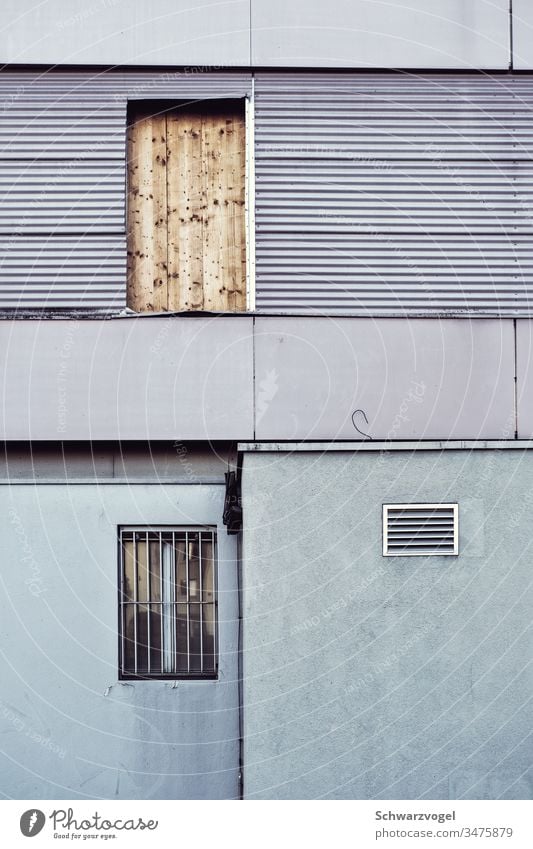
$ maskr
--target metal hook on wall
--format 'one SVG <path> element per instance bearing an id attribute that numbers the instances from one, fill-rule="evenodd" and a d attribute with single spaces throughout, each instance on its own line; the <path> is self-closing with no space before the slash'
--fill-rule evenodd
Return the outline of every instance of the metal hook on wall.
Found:
<path id="1" fill-rule="evenodd" d="M 361 414 L 368 426 L 369 422 L 366 414 L 363 409 L 358 409 L 353 412 L 351 417 L 353 426 L 360 435 L 364 437 L 364 439 L 372 441 L 372 437 L 368 434 L 362 431 L 357 425 L 354 418 L 357 414 Z"/>

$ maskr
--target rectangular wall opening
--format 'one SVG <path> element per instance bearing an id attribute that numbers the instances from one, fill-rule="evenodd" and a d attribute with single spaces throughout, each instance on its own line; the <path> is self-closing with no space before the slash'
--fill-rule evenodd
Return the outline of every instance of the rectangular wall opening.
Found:
<path id="1" fill-rule="evenodd" d="M 127 153 L 128 306 L 138 312 L 184 311 L 242 311 L 246 310 L 245 145 L 245 101 L 228 99 L 177 104 L 155 101 L 131 102 L 128 112 Z"/>

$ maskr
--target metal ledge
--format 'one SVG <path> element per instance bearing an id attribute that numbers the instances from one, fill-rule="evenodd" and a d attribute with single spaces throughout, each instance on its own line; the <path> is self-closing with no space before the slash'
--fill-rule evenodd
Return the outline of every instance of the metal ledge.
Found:
<path id="1" fill-rule="evenodd" d="M 368 441 L 318 442 L 238 442 L 238 451 L 243 453 L 258 452 L 292 453 L 301 452 L 318 452 L 371 451 L 378 452 L 401 451 L 483 450 L 533 450 L 533 440 L 468 440 L 396 441 L 392 442 L 374 440 Z"/>

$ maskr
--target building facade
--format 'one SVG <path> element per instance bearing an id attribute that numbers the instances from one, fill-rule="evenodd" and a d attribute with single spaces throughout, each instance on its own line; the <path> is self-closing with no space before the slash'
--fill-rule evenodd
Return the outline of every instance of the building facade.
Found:
<path id="1" fill-rule="evenodd" d="M 206 7 L 163 1 L 126 6 L 119 0 L 87 4 L 49 0 L 38 7 L 7 1 L 0 51 L 0 301 L 3 567 L 1 578 L 0 793 L 10 798 L 531 798 L 531 582 L 529 578 L 533 401 L 532 339 L 533 19 L 527 0 L 442 0 L 405 6 L 366 2 L 218 2 Z"/>

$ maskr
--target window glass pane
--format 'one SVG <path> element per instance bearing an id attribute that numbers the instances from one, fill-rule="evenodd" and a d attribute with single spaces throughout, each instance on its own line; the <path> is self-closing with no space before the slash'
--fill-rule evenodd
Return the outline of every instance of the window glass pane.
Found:
<path id="1" fill-rule="evenodd" d="M 150 607 L 150 656 L 151 674 L 157 674 L 162 672 L 161 641 L 161 612 L 160 605 L 151 604 Z"/>
<path id="2" fill-rule="evenodd" d="M 186 560 L 186 550 L 185 537 L 176 539 L 175 553 L 176 561 L 177 601 L 187 601 L 187 583 Z"/>
<path id="3" fill-rule="evenodd" d="M 134 628 L 134 605 L 130 604 L 125 604 L 123 610 L 123 663 L 125 672 L 133 673 L 135 669 L 135 651 Z"/>
<path id="4" fill-rule="evenodd" d="M 187 604 L 177 604 L 177 643 L 176 670 L 179 672 L 187 672 L 188 668 L 187 655 Z"/>
<path id="5" fill-rule="evenodd" d="M 190 657 L 190 672 L 201 672 L 201 648 L 200 625 L 200 604 L 191 604 L 189 612 L 189 635 Z"/>
<path id="6" fill-rule="evenodd" d="M 168 673 L 174 672 L 175 644 L 175 578 L 174 555 L 171 538 L 170 541 L 162 540 L 162 597 L 163 603 L 162 607 L 163 623 L 163 672 Z"/>
<path id="7" fill-rule="evenodd" d="M 214 641 L 214 604 L 203 604 L 203 647 L 204 659 L 203 672 L 213 672 L 215 668 Z"/>
<path id="8" fill-rule="evenodd" d="M 174 672 L 175 660 L 175 630 L 176 626 L 175 619 L 175 605 L 171 604 L 162 604 L 163 628 L 163 672 L 167 674 Z"/>
<path id="9" fill-rule="evenodd" d="M 137 575 L 138 591 L 137 600 L 143 602 L 147 601 L 148 597 L 148 578 L 147 555 L 146 534 L 138 534 L 137 537 L 136 549 L 137 563 Z"/>
<path id="10" fill-rule="evenodd" d="M 123 539 L 123 588 L 124 600 L 133 600 L 134 596 L 134 579 L 133 540 L 131 539 Z"/>
<path id="11" fill-rule="evenodd" d="M 202 601 L 214 601 L 214 579 L 213 556 L 213 547 L 211 534 L 202 534 L 201 550 L 202 554 Z"/>
<path id="12" fill-rule="evenodd" d="M 137 605 L 137 670 L 138 674 L 145 674 L 148 670 L 148 609 L 146 605 Z"/>
<path id="13" fill-rule="evenodd" d="M 163 539 L 161 545 L 162 590 L 162 601 L 172 604 L 175 600 L 175 577 L 174 554 L 172 546 L 172 540 L 167 540 Z"/>
<path id="14" fill-rule="evenodd" d="M 189 601 L 199 601 L 200 597 L 200 584 L 199 561 L 199 548 L 198 534 L 189 534 Z"/>
<path id="15" fill-rule="evenodd" d="M 150 539 L 149 545 L 150 565 L 150 601 L 161 601 L 160 567 L 160 545 L 158 540 Z"/>

